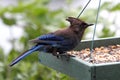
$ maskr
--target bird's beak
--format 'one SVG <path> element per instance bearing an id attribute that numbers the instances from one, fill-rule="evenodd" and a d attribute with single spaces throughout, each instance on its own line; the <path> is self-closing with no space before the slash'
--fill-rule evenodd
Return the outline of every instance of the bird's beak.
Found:
<path id="1" fill-rule="evenodd" d="M 86 26 L 91 26 L 95 24 L 89 24 Z"/>

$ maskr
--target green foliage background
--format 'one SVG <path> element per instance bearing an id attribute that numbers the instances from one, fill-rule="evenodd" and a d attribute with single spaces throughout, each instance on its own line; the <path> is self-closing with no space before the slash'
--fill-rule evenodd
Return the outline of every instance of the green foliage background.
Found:
<path id="1" fill-rule="evenodd" d="M 24 35 L 18 40 L 17 40 L 12 37 L 11 38 L 9 41 L 11 42 L 12 46 L 12 48 L 8 55 L 5 55 L 3 50 L 4 49 L 0 48 L 0 80 L 75 80 L 66 75 L 51 69 L 45 66 L 40 64 L 38 61 L 37 53 L 32 54 L 28 57 L 26 58 L 18 64 L 11 68 L 7 65 L 22 52 L 27 49 L 32 45 L 30 44 L 29 46 L 29 40 L 34 38 L 40 35 L 53 31 L 58 29 L 63 28 L 66 26 L 68 26 L 68 24 L 65 20 L 68 16 L 72 16 L 76 17 L 78 14 L 81 8 L 80 6 L 78 9 L 73 10 L 71 9 L 67 10 L 67 11 L 61 8 L 56 10 L 50 10 L 47 5 L 49 4 L 50 0 L 29 0 L 29 2 L 24 0 L 18 0 L 18 5 L 16 6 L 10 6 L 12 5 L 5 7 L 0 7 L 0 16 L 4 24 L 9 25 L 9 27 L 12 27 L 13 25 L 17 25 L 18 20 L 19 21 L 23 21 L 24 23 L 24 25 L 20 27 L 23 28 L 24 32 Z M 101 23 L 105 26 L 104 27 L 102 31 L 98 37 L 110 37 L 115 35 L 115 32 L 112 32 L 109 28 L 108 26 L 115 23 L 111 22 L 107 22 L 107 20 L 101 17 L 99 17 L 99 23 Z M 95 21 L 96 9 L 87 9 L 81 17 L 81 19 L 82 19 L 90 23 L 94 23 Z M 120 9 L 120 3 L 117 4 L 111 7 L 108 7 L 113 3 L 107 2 L 106 2 L 101 6 L 101 10 L 105 10 L 105 9 L 111 12 L 119 11 Z M 67 5 L 70 5 L 72 2 L 72 0 L 66 0 Z M 11 17 L 9 18 L 5 16 L 6 13 L 11 15 Z M 15 17 L 18 15 L 20 15 L 23 17 L 19 19 Z M 20 48 L 18 50 L 16 47 L 16 43 L 18 47 L 20 44 Z M 87 33 L 90 31 L 89 29 L 85 32 Z"/>

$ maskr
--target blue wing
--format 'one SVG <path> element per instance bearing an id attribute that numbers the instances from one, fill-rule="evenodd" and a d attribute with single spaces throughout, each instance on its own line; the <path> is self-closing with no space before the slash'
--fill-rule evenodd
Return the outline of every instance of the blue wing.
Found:
<path id="1" fill-rule="evenodd" d="M 57 36 L 53 34 L 45 34 L 47 35 L 43 35 L 35 39 L 31 40 L 31 42 L 39 44 L 43 44 L 50 45 L 56 47 L 61 46 L 57 44 L 60 43 L 58 42 L 64 41 L 64 37 L 60 36 Z"/>
<path id="2" fill-rule="evenodd" d="M 71 40 L 61 36 L 59 36 L 52 34 L 45 34 L 47 35 L 43 35 L 39 37 L 36 39 L 32 40 L 33 43 L 37 43 L 38 45 L 42 45 L 40 44 L 45 45 L 49 45 L 54 47 L 59 48 L 64 51 L 67 50 L 72 49 L 74 45 L 73 44 L 74 41 Z M 71 45 L 72 45 L 72 46 L 71 47 Z"/>
<path id="3" fill-rule="evenodd" d="M 60 41 L 64 40 L 64 38 L 60 36 L 57 36 L 53 34 L 45 34 L 47 35 L 43 35 L 38 38 L 39 40 L 43 40 L 56 41 Z"/>

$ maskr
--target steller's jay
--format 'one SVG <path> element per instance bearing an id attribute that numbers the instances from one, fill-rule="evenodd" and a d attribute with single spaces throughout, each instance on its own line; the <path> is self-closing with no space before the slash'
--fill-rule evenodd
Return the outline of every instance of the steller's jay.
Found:
<path id="1" fill-rule="evenodd" d="M 61 30 L 57 30 L 57 31 L 46 34 L 39 37 L 35 39 L 34 39 L 30 41 L 34 43 L 37 44 L 30 49 L 26 51 L 15 59 L 15 61 L 14 59 L 10 65 L 11 66 L 12 66 L 21 60 L 28 55 L 36 51 L 41 51 L 51 53 L 56 56 L 57 56 L 57 53 L 62 54 L 63 54 L 67 51 L 69 51 L 76 47 L 79 42 L 80 42 L 84 32 L 87 27 L 92 25 L 94 24 L 88 24 L 85 22 L 79 19 L 71 17 L 68 17 L 68 19 L 65 19 L 70 22 L 70 26 L 67 28 Z"/>

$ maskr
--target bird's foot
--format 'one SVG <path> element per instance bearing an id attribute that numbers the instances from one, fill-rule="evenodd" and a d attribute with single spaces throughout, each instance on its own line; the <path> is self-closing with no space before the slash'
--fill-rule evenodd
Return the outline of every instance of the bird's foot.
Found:
<path id="1" fill-rule="evenodd" d="M 59 58 L 58 54 L 60 53 L 58 53 L 56 48 L 54 48 L 52 52 L 52 55 L 57 57 L 58 58 Z"/>
<path id="2" fill-rule="evenodd" d="M 64 57 L 66 57 L 66 60 L 69 61 L 70 57 L 75 57 L 75 56 L 65 53 L 61 53 L 63 54 L 57 54 L 57 58 Z"/>
<path id="3" fill-rule="evenodd" d="M 56 53 L 52 53 L 52 55 L 57 57 L 58 59 L 59 57 L 57 51 Z"/>

